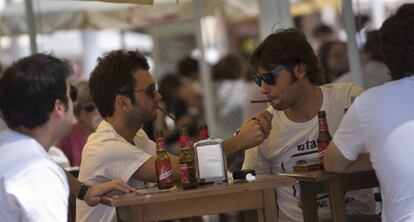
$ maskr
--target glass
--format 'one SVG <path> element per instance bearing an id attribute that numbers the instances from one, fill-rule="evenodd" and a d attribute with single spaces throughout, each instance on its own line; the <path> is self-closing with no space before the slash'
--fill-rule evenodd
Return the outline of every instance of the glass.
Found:
<path id="1" fill-rule="evenodd" d="M 276 77 L 278 74 L 279 73 L 284 70 L 288 70 L 289 68 L 289 66 L 285 66 L 281 65 L 274 68 L 271 72 L 260 74 L 254 74 L 253 77 L 254 82 L 260 87 L 261 87 L 262 83 L 262 81 L 266 83 L 268 85 L 274 85 L 276 82 Z"/>
<path id="2" fill-rule="evenodd" d="M 136 92 L 143 92 L 149 96 L 149 97 L 154 98 L 155 98 L 156 95 L 158 91 L 158 88 L 156 84 L 152 84 L 147 87 L 148 88 L 137 90 L 133 90 Z"/>

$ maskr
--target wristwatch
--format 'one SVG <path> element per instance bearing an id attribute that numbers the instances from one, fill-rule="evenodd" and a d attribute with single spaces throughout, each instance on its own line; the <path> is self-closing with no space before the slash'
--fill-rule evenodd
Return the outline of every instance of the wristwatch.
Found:
<path id="1" fill-rule="evenodd" d="M 89 188 L 89 186 L 83 183 L 82 182 L 78 193 L 77 198 L 81 200 L 84 200 L 84 198 Z"/>

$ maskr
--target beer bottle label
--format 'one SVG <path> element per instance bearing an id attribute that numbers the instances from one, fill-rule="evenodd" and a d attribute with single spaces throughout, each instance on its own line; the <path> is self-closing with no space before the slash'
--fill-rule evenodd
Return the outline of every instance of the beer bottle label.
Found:
<path id="1" fill-rule="evenodd" d="M 326 119 L 321 119 L 323 118 L 319 119 L 319 131 L 328 131 L 328 128 Z"/>
<path id="2" fill-rule="evenodd" d="M 158 174 L 158 178 L 159 186 L 163 186 L 174 183 L 173 182 L 172 173 L 171 162 L 169 160 L 163 161 L 157 162 L 156 167 Z"/>
<path id="3" fill-rule="evenodd" d="M 180 164 L 181 176 L 181 183 L 184 184 L 194 182 L 193 180 L 192 182 L 192 174 L 195 173 L 194 170 L 194 166 L 190 166 L 186 164 Z"/>
<path id="4" fill-rule="evenodd" d="M 323 159 L 329 142 L 323 141 L 319 141 L 317 142 L 318 144 L 318 152 L 320 161 L 323 162 Z"/>

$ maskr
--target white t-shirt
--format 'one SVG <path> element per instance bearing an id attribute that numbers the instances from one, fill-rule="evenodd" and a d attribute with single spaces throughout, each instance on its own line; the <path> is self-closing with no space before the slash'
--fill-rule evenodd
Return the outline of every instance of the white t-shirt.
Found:
<path id="1" fill-rule="evenodd" d="M 273 113 L 272 125 L 272 129 L 269 136 L 260 146 L 247 150 L 243 167 L 245 169 L 254 169 L 259 174 L 276 174 L 284 172 L 293 172 L 293 166 L 311 162 L 318 160 L 317 143 L 318 133 L 318 119 L 317 115 L 309 121 L 302 123 L 294 122 L 287 118 L 284 111 L 276 111 L 271 106 L 268 110 Z M 356 85 L 351 83 L 340 83 L 321 86 L 323 96 L 323 100 L 321 110 L 325 110 L 330 134 L 333 135 L 339 125 L 344 113 L 345 109 L 349 107 L 353 99 L 361 93 L 361 89 Z M 292 187 L 287 186 L 276 189 L 278 197 L 277 200 L 280 211 L 279 217 L 280 221 L 303 221 L 303 215 L 301 210 L 298 205 L 299 196 L 300 192 L 298 183 Z M 346 199 L 347 205 L 347 209 L 351 209 L 351 213 L 372 213 L 374 205 L 372 192 L 365 192 L 355 191 L 353 192 L 347 192 Z M 319 218 L 326 219 L 330 217 L 329 204 L 329 200 L 326 194 L 318 195 Z"/>
<path id="2" fill-rule="evenodd" d="M 148 159 L 155 155 L 156 150 L 156 146 L 154 142 L 150 140 L 143 130 L 139 130 L 134 139 L 135 146 L 128 142 L 116 132 L 112 125 L 103 120 L 95 132 L 90 135 L 84 147 L 82 154 L 82 159 L 79 176 L 79 180 L 89 185 L 93 185 L 119 178 L 135 188 L 143 188 L 144 182 L 131 178 L 135 171 L 141 167 Z M 91 221 L 116 221 L 116 211 L 114 207 L 110 207 L 100 204 L 94 207 L 89 207 L 85 202 L 77 200 L 76 207 L 76 222 Z"/>
<path id="3" fill-rule="evenodd" d="M 340 126 L 333 139 L 338 148 L 345 157 L 350 160 L 354 160 L 362 153 L 369 153 L 371 162 L 379 180 L 382 193 L 383 207 L 382 222 L 414 221 L 414 176 L 413 171 L 414 167 L 413 163 L 414 159 L 414 104 L 413 100 L 414 94 L 414 77 L 407 77 L 397 81 L 391 81 L 381 86 L 370 89 L 357 98 L 345 116 Z"/>
<path id="4" fill-rule="evenodd" d="M 67 179 L 63 169 L 56 164 L 49 156 L 46 151 L 37 141 L 32 138 L 8 129 L 0 131 L 0 220 L 9 222 L 20 221 L 26 222 L 31 221 L 58 221 L 67 222 L 68 206 L 69 189 Z"/>

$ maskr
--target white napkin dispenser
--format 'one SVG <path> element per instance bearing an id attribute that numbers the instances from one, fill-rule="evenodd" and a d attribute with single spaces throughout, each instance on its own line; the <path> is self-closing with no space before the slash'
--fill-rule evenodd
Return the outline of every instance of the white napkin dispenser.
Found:
<path id="1" fill-rule="evenodd" d="M 222 146 L 222 139 L 205 139 L 198 142 L 194 144 L 194 148 L 197 166 L 198 179 L 198 183 L 202 184 L 205 183 L 218 182 L 218 183 L 227 181 L 227 170 L 226 161 Z"/>

